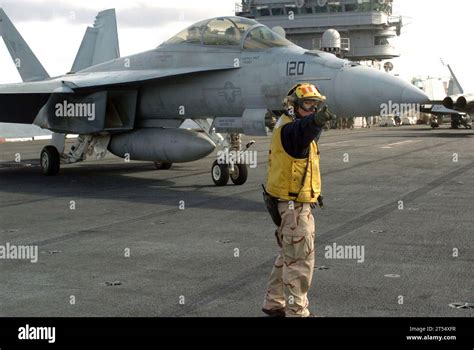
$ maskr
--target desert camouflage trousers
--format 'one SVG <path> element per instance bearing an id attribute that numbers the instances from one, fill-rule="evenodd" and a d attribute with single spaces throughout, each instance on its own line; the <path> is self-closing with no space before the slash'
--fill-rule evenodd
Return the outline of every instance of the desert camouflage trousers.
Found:
<path id="1" fill-rule="evenodd" d="M 311 314 L 308 309 L 309 302 L 307 295 L 312 281 L 315 259 L 314 247 L 315 233 L 315 225 L 310 204 L 304 203 L 281 201 L 278 206 L 282 219 L 281 225 L 275 233 L 279 247 L 279 254 L 275 261 L 268 285 L 263 308 L 269 310 L 275 310 L 284 309 L 286 317 L 307 317 Z"/>

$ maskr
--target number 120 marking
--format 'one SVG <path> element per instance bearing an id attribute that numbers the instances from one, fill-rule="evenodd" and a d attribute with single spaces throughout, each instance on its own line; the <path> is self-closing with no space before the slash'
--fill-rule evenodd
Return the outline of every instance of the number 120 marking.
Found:
<path id="1" fill-rule="evenodd" d="M 291 61 L 287 62 L 287 68 L 286 72 L 287 76 L 291 76 L 304 75 L 305 65 L 306 62 L 303 61 L 299 62 L 294 61 Z"/>

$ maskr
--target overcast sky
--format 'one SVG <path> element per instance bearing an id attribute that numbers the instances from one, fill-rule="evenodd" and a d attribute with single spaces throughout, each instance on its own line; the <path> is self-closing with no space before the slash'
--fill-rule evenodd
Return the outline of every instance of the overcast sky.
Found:
<path id="1" fill-rule="evenodd" d="M 87 25 L 92 25 L 96 12 L 109 8 L 116 7 L 121 55 L 124 56 L 151 49 L 194 22 L 210 17 L 234 14 L 236 0 L 184 0 L 178 1 L 156 0 L 152 1 L 110 0 L 79 1 L 75 0 L 48 0 L 20 1 L 0 0 L 0 4 L 37 56 L 51 76 L 60 75 L 70 70 Z M 447 70 L 440 62 L 441 57 L 453 66 L 465 90 L 474 92 L 473 46 L 472 41 L 474 34 L 474 3 L 470 0 L 435 1 L 431 0 L 394 0 L 394 12 L 404 16 L 406 25 L 397 41 L 402 57 L 392 60 L 395 66 L 395 72 L 408 79 L 413 76 L 448 76 Z M 2 41 L 0 41 L 0 83 L 19 82 L 21 80 Z"/>

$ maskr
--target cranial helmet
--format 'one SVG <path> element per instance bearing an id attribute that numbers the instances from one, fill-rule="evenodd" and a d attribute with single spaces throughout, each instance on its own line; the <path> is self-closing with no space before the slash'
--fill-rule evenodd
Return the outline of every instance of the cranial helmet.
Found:
<path id="1" fill-rule="evenodd" d="M 285 107 L 289 107 L 288 104 L 292 105 L 294 108 L 299 107 L 304 110 L 309 111 L 304 106 L 304 101 L 315 101 L 321 103 L 325 101 L 326 97 L 321 94 L 315 85 L 308 83 L 301 83 L 303 84 L 298 84 L 292 87 L 288 93 L 286 99 L 285 97 L 284 103 Z"/>

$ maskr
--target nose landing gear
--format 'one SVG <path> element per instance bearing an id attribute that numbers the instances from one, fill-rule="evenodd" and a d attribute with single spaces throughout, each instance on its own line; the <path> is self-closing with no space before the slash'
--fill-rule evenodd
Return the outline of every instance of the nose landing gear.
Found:
<path id="1" fill-rule="evenodd" d="M 230 177 L 229 166 L 226 164 L 219 164 L 218 160 L 215 160 L 212 165 L 211 170 L 212 179 L 215 185 L 218 186 L 225 186 L 228 182 Z"/>
<path id="2" fill-rule="evenodd" d="M 213 162 L 211 169 L 211 173 L 213 182 L 218 186 L 223 186 L 228 183 L 229 179 L 236 185 L 243 185 L 247 181 L 248 175 L 248 167 L 246 164 L 221 161 L 223 160 L 219 159 Z M 241 150 L 241 143 L 240 134 L 230 134 L 231 146 L 229 147 L 224 146 L 223 154 L 229 154 L 229 150 L 236 152 L 245 152 L 249 148 L 255 143 L 253 140 L 249 142 L 243 150 Z"/>
<path id="3" fill-rule="evenodd" d="M 216 132 L 207 119 L 193 119 L 215 143 L 223 148 L 221 156 L 218 156 L 218 159 L 214 161 L 211 167 L 211 178 L 216 186 L 224 186 L 228 183 L 229 179 L 236 185 L 242 185 L 248 180 L 248 168 L 246 164 L 241 162 L 242 161 L 244 153 L 256 142 L 252 140 L 242 150 L 241 139 L 241 134 L 237 133 L 229 133 L 224 136 L 221 134 Z M 232 157 L 226 157 L 232 154 Z"/>

